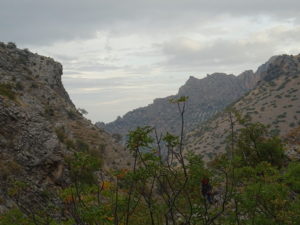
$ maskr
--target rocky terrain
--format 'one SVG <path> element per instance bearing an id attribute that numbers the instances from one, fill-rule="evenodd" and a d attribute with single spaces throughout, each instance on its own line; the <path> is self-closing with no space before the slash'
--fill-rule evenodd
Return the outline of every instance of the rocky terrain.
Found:
<path id="1" fill-rule="evenodd" d="M 69 179 L 68 166 L 65 159 L 75 152 L 84 149 L 101 160 L 103 170 L 119 167 L 123 167 L 130 163 L 129 156 L 122 147 L 115 143 L 114 139 L 107 133 L 93 125 L 79 113 L 70 99 L 61 82 L 62 70 L 62 65 L 50 58 L 31 53 L 27 50 L 20 50 L 12 43 L 0 43 L 0 184 L 0 212 L 13 205 L 12 201 L 7 195 L 7 186 L 9 182 L 20 179 L 29 184 L 28 195 L 23 197 L 24 201 L 29 201 L 31 205 L 37 195 L 50 188 L 68 183 Z"/>
<path id="2" fill-rule="evenodd" d="M 295 56 L 281 55 L 283 56 L 273 57 L 265 64 L 258 68 L 258 72 L 261 79 L 256 87 L 226 109 L 233 109 L 238 112 L 244 117 L 250 118 L 252 122 L 260 122 L 266 125 L 273 135 L 278 135 L 288 140 L 290 154 L 295 155 L 300 152 L 299 145 L 294 143 L 299 143 L 300 111 L 300 55 Z M 212 159 L 215 155 L 225 151 L 226 141 L 226 137 L 231 134 L 231 127 L 229 113 L 224 111 L 192 131 L 187 134 L 186 141 L 187 145 L 186 149 L 191 150 L 204 155 L 206 159 Z M 235 117 L 233 117 L 234 127 L 234 131 L 240 128 Z"/>
<path id="3" fill-rule="evenodd" d="M 216 73 L 209 75 L 203 79 L 199 79 L 191 76 L 183 86 L 179 90 L 177 94 L 172 96 L 156 99 L 148 106 L 136 109 L 127 113 L 123 116 L 112 122 L 107 124 L 101 123 L 96 123 L 96 125 L 103 128 L 113 134 L 117 133 L 123 136 L 127 134 L 129 130 L 132 130 L 139 126 L 145 126 L 147 125 L 155 127 L 160 132 L 170 132 L 178 135 L 180 130 L 180 115 L 176 104 L 171 104 L 169 99 L 178 98 L 181 96 L 189 96 L 185 114 L 186 122 L 185 129 L 190 130 L 194 128 L 199 124 L 210 118 L 225 108 L 229 104 L 241 97 L 248 91 L 254 87 L 259 79 L 259 74 L 254 74 L 253 71 L 246 71 L 238 76 L 221 73 Z"/>

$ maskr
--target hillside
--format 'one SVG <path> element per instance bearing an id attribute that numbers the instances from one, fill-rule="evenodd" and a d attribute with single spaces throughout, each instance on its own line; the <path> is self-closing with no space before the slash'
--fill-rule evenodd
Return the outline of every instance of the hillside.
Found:
<path id="1" fill-rule="evenodd" d="M 248 224 L 252 223 L 259 224 L 299 224 L 299 183 L 299 161 L 288 161 L 284 155 L 284 148 L 280 143 L 257 130 L 253 132 L 243 129 L 248 138 L 253 134 L 260 136 L 256 140 L 261 148 L 248 147 L 252 140 L 239 138 L 241 144 L 235 153 L 237 157 L 232 158 L 225 154 L 210 163 L 203 161 L 202 156 L 193 154 L 185 155 L 181 152 L 181 143 L 171 135 L 164 139 L 167 144 L 168 152 L 164 162 L 160 146 L 151 137 L 152 128 L 141 128 L 131 133 L 128 143 L 128 150 L 133 153 L 134 161 L 114 140 L 110 135 L 93 125 L 78 112 L 61 84 L 62 66 L 52 59 L 18 49 L 11 42 L 7 45 L 0 43 L 0 211 L 0 225 L 96 225 L 124 224 L 129 225 L 152 224 L 187 224 L 200 225 L 232 223 Z M 278 133 L 289 141 L 289 156 L 298 157 L 300 139 L 299 108 L 299 56 L 278 56 L 259 68 L 260 81 L 254 89 L 226 109 L 234 108 L 258 121 L 267 122 L 271 127 L 273 133 Z M 225 145 L 224 138 L 229 134 L 227 114 L 223 112 L 206 122 L 206 127 L 202 126 L 188 135 L 191 144 L 188 148 L 206 154 L 206 158 L 219 153 Z M 246 81 L 249 87 L 255 84 L 257 77 L 251 72 L 247 72 L 236 78 Z M 198 81 L 191 77 L 189 82 L 179 92 L 183 94 L 193 94 L 192 88 Z M 228 75 L 214 74 L 205 80 L 213 86 L 219 83 L 215 79 L 228 79 Z M 200 137 L 200 144 L 206 143 L 209 147 L 219 143 L 221 147 L 205 152 L 197 144 Z M 223 81 L 229 87 L 227 81 L 235 88 L 237 83 L 235 76 L 229 76 L 230 80 Z M 221 90 L 218 98 L 226 101 Z M 250 154 L 245 154 L 245 149 L 250 150 Z M 238 124 L 233 127 L 238 130 Z"/>
<path id="2" fill-rule="evenodd" d="M 0 183 L 0 213 L 7 207 L 11 207 L 13 203 L 7 194 L 7 189 L 12 181 L 21 180 L 31 186 L 27 191 L 28 196 L 23 196 L 24 204 L 31 204 L 40 193 L 50 188 L 66 185 L 70 180 L 67 159 L 77 151 L 87 151 L 102 162 L 102 170 L 125 166 L 130 162 L 128 155 L 121 146 L 117 145 L 111 136 L 93 125 L 78 112 L 70 99 L 61 82 L 62 70 L 62 65 L 50 58 L 31 53 L 27 50 L 20 50 L 12 43 L 7 44 L 0 43 Z"/>
<path id="3" fill-rule="evenodd" d="M 112 134 L 117 133 L 123 136 L 127 134 L 129 130 L 132 130 L 139 126 L 145 126 L 147 125 L 156 127 L 159 132 L 171 132 L 175 134 L 178 134 L 180 126 L 180 122 L 178 110 L 176 105 L 170 103 L 169 100 L 173 98 L 177 98 L 181 96 L 189 96 L 189 99 L 186 112 L 186 129 L 191 130 L 198 124 L 203 122 L 210 118 L 218 112 L 224 109 L 226 106 L 242 96 L 248 91 L 254 87 L 259 78 L 258 76 L 251 71 L 246 71 L 238 76 L 223 74 L 225 73 L 216 73 L 209 75 L 203 79 L 199 79 L 191 76 L 183 86 L 179 90 L 177 94 L 172 96 L 156 99 L 148 106 L 136 109 L 127 113 L 123 116 L 112 122 L 107 124 L 100 123 L 96 123 L 96 125 L 103 128 Z"/>
<path id="4" fill-rule="evenodd" d="M 268 63 L 260 67 L 258 71 L 261 75 L 261 80 L 256 87 L 240 99 L 230 106 L 231 108 L 239 112 L 244 116 L 248 116 L 254 122 L 260 122 L 268 126 L 272 134 L 287 138 L 288 134 L 300 126 L 300 55 L 294 56 L 282 55 L 271 59 Z M 211 159 L 217 154 L 225 151 L 225 139 L 230 133 L 230 122 L 228 113 L 222 112 L 217 115 L 205 124 L 188 133 L 186 141 L 187 145 L 186 149 L 192 150 L 196 152 L 201 153 L 207 158 Z M 239 127 L 235 118 L 234 128 L 236 131 Z M 295 146 L 295 151 L 299 151 L 299 146 Z"/>

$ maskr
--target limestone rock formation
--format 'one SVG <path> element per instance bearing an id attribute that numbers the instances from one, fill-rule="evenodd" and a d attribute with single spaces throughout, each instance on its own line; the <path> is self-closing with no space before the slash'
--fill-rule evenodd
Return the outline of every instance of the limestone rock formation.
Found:
<path id="1" fill-rule="evenodd" d="M 126 161 L 128 155 L 122 147 L 118 145 L 110 135 L 93 125 L 78 112 L 70 99 L 61 82 L 62 70 L 62 65 L 50 58 L 31 53 L 27 50 L 21 50 L 11 43 L 7 45 L 0 42 L 0 183 L 0 212 L 12 204 L 6 193 L 7 183 L 17 177 L 22 179 L 31 184 L 27 195 L 39 193 L 48 188 L 62 185 L 69 182 L 68 166 L 64 159 L 77 150 L 79 145 L 85 145 L 94 153 L 96 157 L 100 157 L 103 163 L 103 169 L 111 168 L 126 165 L 130 160 Z M 33 201 L 34 197 L 28 197 L 27 200 Z"/>

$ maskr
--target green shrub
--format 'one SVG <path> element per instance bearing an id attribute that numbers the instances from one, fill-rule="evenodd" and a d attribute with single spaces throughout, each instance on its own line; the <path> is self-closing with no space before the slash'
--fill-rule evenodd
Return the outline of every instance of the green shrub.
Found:
<path id="1" fill-rule="evenodd" d="M 296 162 L 291 162 L 293 163 L 290 163 L 287 169 L 287 171 L 284 177 L 285 178 L 285 182 L 292 187 L 293 190 L 298 192 L 299 194 L 300 190 L 300 175 L 299 177 L 300 171 L 300 164 Z"/>
<path id="2" fill-rule="evenodd" d="M 0 225 L 15 225 L 19 224 L 26 225 L 34 225 L 33 221 L 32 221 L 25 215 L 24 214 L 20 209 L 16 208 L 12 208 L 7 212 L 2 215 L 0 215 Z"/>
<path id="3" fill-rule="evenodd" d="M 45 111 L 44 112 L 47 117 L 51 117 L 54 116 L 54 110 L 51 106 L 47 105 L 46 107 L 45 105 Z"/>
<path id="4" fill-rule="evenodd" d="M 284 153 L 283 146 L 280 139 L 273 137 L 267 137 L 267 130 L 265 126 L 259 123 L 254 123 L 248 125 L 240 130 L 240 132 L 237 143 L 236 154 L 242 158 L 243 158 L 245 165 L 250 165 L 252 166 L 264 161 L 268 162 L 275 166 L 281 166 L 284 161 Z"/>
<path id="5" fill-rule="evenodd" d="M 295 127 L 295 123 L 293 122 L 288 125 L 291 127 Z"/>
<path id="6" fill-rule="evenodd" d="M 31 86 L 31 88 L 38 88 L 38 85 L 36 83 L 32 83 Z"/>
<path id="7" fill-rule="evenodd" d="M 22 91 L 24 88 L 23 84 L 19 81 L 16 83 L 16 89 Z"/>
<path id="8" fill-rule="evenodd" d="M 95 183 L 97 179 L 94 173 L 96 171 L 100 169 L 101 165 L 101 160 L 98 158 L 93 156 L 93 155 L 86 151 L 82 151 L 78 152 L 75 152 L 73 156 L 67 159 L 67 161 L 69 165 L 70 170 L 72 179 L 76 182 L 84 183 L 89 184 Z"/>
<path id="9" fill-rule="evenodd" d="M 285 112 L 283 113 L 278 115 L 278 116 L 276 117 L 281 119 L 282 118 L 286 118 L 287 112 Z"/>
<path id="10" fill-rule="evenodd" d="M 72 111 L 74 110 L 69 110 L 68 109 L 67 114 L 70 120 L 71 119 L 73 120 L 77 118 L 77 116 L 76 112 Z"/>
<path id="11" fill-rule="evenodd" d="M 59 127 L 61 128 L 56 128 L 55 131 L 57 136 L 61 143 L 62 142 L 63 143 L 66 137 L 65 130 L 65 128 L 63 127 Z"/>
<path id="12" fill-rule="evenodd" d="M 73 141 L 70 139 L 65 139 L 64 144 L 65 142 L 65 144 L 68 149 L 75 149 L 75 145 Z"/>
<path id="13" fill-rule="evenodd" d="M 9 84 L 0 84 L 0 95 L 5 96 L 12 100 L 15 100 L 16 99 L 16 95 L 14 91 L 13 90 L 12 86 Z"/>
<path id="14" fill-rule="evenodd" d="M 7 44 L 7 48 L 12 49 L 16 49 L 17 47 L 15 43 L 13 42 L 8 42 Z"/>
<path id="15" fill-rule="evenodd" d="M 76 141 L 76 148 L 80 151 L 89 151 L 89 145 L 83 141 L 79 139 L 77 140 Z"/>

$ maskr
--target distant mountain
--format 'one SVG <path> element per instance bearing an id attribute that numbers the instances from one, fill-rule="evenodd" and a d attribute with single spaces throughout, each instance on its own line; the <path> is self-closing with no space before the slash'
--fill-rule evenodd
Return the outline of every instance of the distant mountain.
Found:
<path id="1" fill-rule="evenodd" d="M 179 90 L 177 94 L 163 98 L 156 99 L 148 106 L 136 109 L 127 113 L 122 117 L 118 117 L 115 121 L 106 124 L 99 122 L 96 125 L 103 128 L 107 131 L 113 134 L 117 133 L 123 136 L 132 130 L 139 126 L 143 126 L 147 125 L 156 127 L 159 132 L 170 132 L 174 134 L 178 134 L 180 127 L 180 117 L 177 106 L 170 103 L 170 99 L 182 96 L 188 96 L 189 98 L 187 105 L 185 117 L 186 119 L 186 130 L 190 131 L 198 125 L 207 120 L 225 108 L 229 104 L 238 99 L 255 86 L 260 77 L 250 70 L 243 73 L 238 76 L 230 75 L 223 73 L 216 73 L 209 75 L 202 79 L 199 79 L 191 76 Z"/>
<path id="2" fill-rule="evenodd" d="M 260 122 L 268 126 L 273 135 L 279 135 L 285 139 L 291 140 L 296 143 L 300 143 L 299 135 L 300 127 L 300 55 L 295 56 L 283 55 L 282 56 L 272 57 L 269 61 L 258 68 L 256 75 L 261 78 L 256 87 L 229 107 L 239 112 L 244 116 L 250 117 L 252 122 Z M 225 110 L 187 134 L 186 143 L 186 149 L 191 150 L 204 155 L 206 159 L 212 158 L 221 152 L 225 152 L 226 138 L 231 133 L 229 115 Z M 294 145 L 288 150 L 291 152 L 296 152 L 300 153 L 299 145 Z M 240 128 L 235 118 L 232 119 L 235 120 L 234 131 Z"/>

